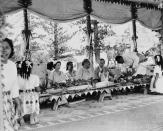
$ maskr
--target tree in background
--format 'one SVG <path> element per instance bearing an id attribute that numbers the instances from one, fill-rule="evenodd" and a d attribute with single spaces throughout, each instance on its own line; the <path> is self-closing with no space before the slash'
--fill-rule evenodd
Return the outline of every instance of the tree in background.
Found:
<path id="1" fill-rule="evenodd" d="M 92 40 L 95 56 L 96 62 L 98 63 L 100 58 L 100 54 L 101 50 L 105 50 L 106 45 L 105 47 L 104 42 L 104 41 L 106 37 L 110 37 L 114 35 L 115 35 L 115 33 L 112 29 L 112 26 L 108 24 L 106 24 L 102 22 L 100 22 L 96 20 L 92 19 L 91 21 L 92 35 L 92 39 L 94 40 Z M 87 39 L 87 33 L 88 35 L 86 24 L 87 22 L 85 18 L 79 20 L 72 24 L 77 26 L 79 30 L 77 31 L 81 32 L 82 30 L 83 34 L 82 42 L 85 42 Z M 87 50 L 88 53 L 90 49 L 90 46 L 88 45 L 84 48 Z"/>
<path id="2" fill-rule="evenodd" d="M 58 23 L 56 23 L 53 21 L 45 19 L 43 19 L 33 14 L 30 14 L 30 27 L 32 31 L 32 36 L 31 45 L 32 49 L 38 49 L 43 50 L 47 49 L 49 53 L 49 56 L 54 58 L 57 59 L 61 56 L 66 52 L 70 50 L 68 46 L 65 43 L 72 38 L 75 34 L 75 32 L 71 34 L 68 34 L 64 28 Z M 39 30 L 43 30 L 41 31 L 39 33 Z M 40 42 L 42 42 L 41 46 L 40 43 Z"/>

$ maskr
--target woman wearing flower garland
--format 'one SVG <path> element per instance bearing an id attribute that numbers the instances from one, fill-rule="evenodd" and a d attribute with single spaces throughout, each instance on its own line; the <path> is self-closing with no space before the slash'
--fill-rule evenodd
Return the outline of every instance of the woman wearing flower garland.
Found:
<path id="1" fill-rule="evenodd" d="M 2 86 L 3 94 L 3 113 L 4 113 L 3 117 L 4 127 L 4 131 L 13 131 L 18 130 L 18 126 L 17 122 L 16 113 L 14 107 L 13 101 L 15 102 L 16 106 L 17 114 L 20 115 L 21 115 L 21 109 L 19 97 L 19 90 L 17 78 L 17 71 L 15 63 L 14 63 L 10 60 L 9 59 L 13 56 L 14 52 L 13 43 L 11 39 L 5 38 L 2 42 L 1 44 L 2 48 L 1 63 L 2 61 L 2 73 L 3 79 L 2 77 L 3 88 Z"/>
<path id="2" fill-rule="evenodd" d="M 22 102 L 23 116 L 25 115 L 29 115 L 30 117 L 30 124 L 34 124 L 38 123 L 38 117 L 37 117 L 39 113 L 39 97 L 38 90 L 40 82 L 39 77 L 37 75 L 31 74 L 32 68 L 33 68 L 33 64 L 32 62 L 28 60 L 23 60 L 25 61 L 19 62 L 17 63 L 18 73 L 18 82 L 20 90 L 20 98 Z"/>

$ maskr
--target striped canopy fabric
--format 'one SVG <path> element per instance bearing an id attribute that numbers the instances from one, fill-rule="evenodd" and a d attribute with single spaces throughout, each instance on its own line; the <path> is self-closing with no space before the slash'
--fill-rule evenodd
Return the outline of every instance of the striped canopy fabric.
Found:
<path id="1" fill-rule="evenodd" d="M 86 11 L 85 6 L 85 1 L 90 1 L 91 3 L 91 10 L 90 15 L 99 19 L 105 22 L 113 24 L 120 24 L 128 22 L 128 21 L 132 20 L 131 10 L 131 6 L 130 6 L 132 2 L 136 4 L 137 10 L 137 17 L 136 19 L 143 25 L 150 29 L 155 30 L 160 29 L 162 24 L 161 19 L 161 9 L 157 8 L 160 3 L 160 1 L 150 0 L 32 0 L 32 5 L 28 7 L 28 10 L 36 13 L 59 22 L 65 22 L 70 21 L 84 17 L 88 15 L 88 11 Z M 22 9 L 24 7 L 22 7 L 18 4 L 18 0 L 0 0 L 0 6 L 5 14 L 9 13 L 13 13 Z M 122 3 L 126 1 L 129 2 L 127 3 L 129 4 Z M 149 4 L 149 8 L 145 7 Z M 154 6 L 156 8 L 151 8 Z"/>

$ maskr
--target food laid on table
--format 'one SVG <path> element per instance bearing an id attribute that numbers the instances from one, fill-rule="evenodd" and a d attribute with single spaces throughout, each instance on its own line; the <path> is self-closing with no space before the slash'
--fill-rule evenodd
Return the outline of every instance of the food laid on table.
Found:
<path id="1" fill-rule="evenodd" d="M 113 81 L 116 83 L 120 83 L 121 85 L 136 84 L 146 84 L 150 83 L 152 77 L 147 75 L 143 75 L 131 76 L 122 75 L 117 79 Z"/>
<path id="2" fill-rule="evenodd" d="M 67 80 L 66 83 L 55 83 L 50 87 L 52 88 L 48 89 L 48 93 L 54 94 L 63 93 L 61 94 L 68 93 L 72 93 L 74 91 L 81 91 L 90 89 L 92 86 L 91 84 L 92 80 L 82 80 L 78 79 L 80 80 L 72 80 L 74 81 L 70 80 Z"/>
<path id="3" fill-rule="evenodd" d="M 127 72 L 124 72 L 119 75 L 117 76 L 119 77 L 114 77 L 114 79 L 108 79 L 108 81 L 106 81 L 100 82 L 95 79 L 92 78 L 88 80 L 84 80 L 80 79 L 76 80 L 76 79 L 71 80 L 71 79 L 66 80 L 66 83 L 54 83 L 51 88 L 52 89 L 48 89 L 48 93 L 52 94 L 63 93 L 61 94 L 72 93 L 85 91 L 92 90 L 101 89 L 113 87 L 122 86 L 138 84 L 145 84 L 150 83 L 151 79 L 151 76 L 146 75 L 142 75 L 132 76 L 133 75 L 132 70 L 127 70 Z"/>

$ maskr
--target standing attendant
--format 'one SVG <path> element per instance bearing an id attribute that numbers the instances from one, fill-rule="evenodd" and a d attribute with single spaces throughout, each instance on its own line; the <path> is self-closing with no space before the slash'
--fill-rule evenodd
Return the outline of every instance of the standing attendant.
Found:
<path id="1" fill-rule="evenodd" d="M 156 65 L 154 69 L 154 72 L 150 87 L 151 92 L 159 93 L 163 94 L 163 59 L 161 55 L 157 55 L 154 57 Z"/>
<path id="2" fill-rule="evenodd" d="M 10 60 L 9 59 L 13 56 L 14 52 L 13 43 L 11 39 L 5 38 L 1 44 L 2 44 L 2 54 L 1 58 L 2 64 L 2 74 L 3 76 L 2 81 L 3 85 L 2 89 L 3 99 L 3 105 L 1 105 L 1 108 L 3 108 L 3 115 L 4 131 L 13 131 L 18 130 L 18 126 L 17 122 L 16 113 L 14 107 L 13 100 L 16 104 L 17 115 L 21 115 L 21 108 L 19 96 L 19 90 L 17 78 L 17 71 L 15 63 L 14 63 Z"/>
<path id="3" fill-rule="evenodd" d="M 28 115 L 30 116 L 30 124 L 34 124 L 38 123 L 38 117 L 40 109 L 39 106 L 39 95 L 38 91 L 40 82 L 39 77 L 37 75 L 31 74 L 33 66 L 33 64 L 32 62 L 28 60 L 24 60 L 24 61 L 20 63 L 19 62 L 17 66 L 19 70 L 18 75 L 18 82 L 20 89 L 20 98 L 22 102 L 23 116 Z"/>

